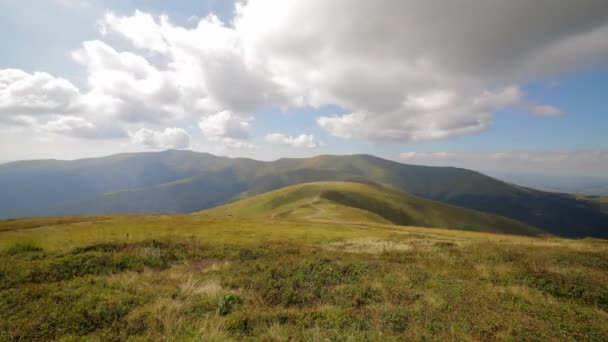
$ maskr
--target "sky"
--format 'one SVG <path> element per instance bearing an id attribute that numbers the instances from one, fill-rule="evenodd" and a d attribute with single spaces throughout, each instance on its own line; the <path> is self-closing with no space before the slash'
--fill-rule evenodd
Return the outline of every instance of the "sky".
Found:
<path id="1" fill-rule="evenodd" d="M 551 0 L 456 0 L 448 2 L 436 0 L 252 0 L 235 2 L 224 0 L 44 0 L 0 0 L 0 161 L 47 158 L 70 159 L 129 152 L 184 149 L 266 160 L 327 154 L 372 154 L 406 163 L 465 167 L 470 169 L 567 175 L 608 176 L 608 3 L 604 0 L 555 1 Z"/>

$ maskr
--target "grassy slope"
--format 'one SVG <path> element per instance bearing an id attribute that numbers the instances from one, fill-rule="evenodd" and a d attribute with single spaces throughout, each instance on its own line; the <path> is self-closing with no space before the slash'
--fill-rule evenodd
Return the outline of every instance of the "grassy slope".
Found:
<path id="1" fill-rule="evenodd" d="M 585 201 L 598 209 L 606 214 L 608 214 L 608 196 L 583 195 L 577 195 L 577 199 Z"/>
<path id="2" fill-rule="evenodd" d="M 364 227 L 348 223 L 304 222 L 195 215 L 110 215 L 96 216 L 0 221 L 0 340 L 77 340 L 77 336 L 90 340 L 200 340 L 221 341 L 240 340 L 456 340 L 608 340 L 608 244 L 602 240 L 566 240 L 450 230 L 368 224 Z"/>
<path id="3" fill-rule="evenodd" d="M 402 225 L 428 227 L 441 227 L 480 231 L 511 233 L 531 235 L 543 234 L 540 230 L 507 218 L 457 207 L 420 198 L 386 188 L 369 184 L 346 182 L 317 182 L 291 186 L 249 198 L 202 212 L 211 215 L 283 219 L 292 219 L 312 221 L 336 221 L 384 223 L 390 223 Z"/>
<path id="4" fill-rule="evenodd" d="M 367 155 L 335 156 L 325 155 L 311 158 L 287 159 L 265 162 L 242 158 L 234 159 L 187 151 L 163 151 L 165 152 L 124 154 L 100 158 L 71 161 L 41 161 L 19 162 L 0 165 L 0 217 L 17 217 L 41 215 L 64 215 L 121 212 L 193 212 L 238 199 L 278 189 L 293 184 L 318 181 L 344 181 L 373 182 L 418 196 L 475 210 L 493 213 L 520 221 L 557 235 L 576 237 L 608 237 L 608 215 L 598 209 L 596 204 L 565 194 L 555 194 L 523 188 L 502 182 L 474 171 L 456 168 L 407 165 Z"/>

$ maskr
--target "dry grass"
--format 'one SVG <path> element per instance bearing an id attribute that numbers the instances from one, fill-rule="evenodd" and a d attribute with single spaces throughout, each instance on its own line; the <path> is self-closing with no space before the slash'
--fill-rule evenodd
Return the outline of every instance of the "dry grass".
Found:
<path id="1" fill-rule="evenodd" d="M 191 340 L 215 341 L 248 340 L 284 341 L 369 340 L 608 340 L 608 243 L 601 240 L 577 240 L 526 237 L 436 229 L 369 224 L 364 227 L 347 223 L 305 223 L 179 215 L 121 215 L 99 220 L 45 224 L 41 219 L 37 228 L 0 231 L 0 329 L 0 340 L 48 340 L 69 339 L 154 341 Z"/>

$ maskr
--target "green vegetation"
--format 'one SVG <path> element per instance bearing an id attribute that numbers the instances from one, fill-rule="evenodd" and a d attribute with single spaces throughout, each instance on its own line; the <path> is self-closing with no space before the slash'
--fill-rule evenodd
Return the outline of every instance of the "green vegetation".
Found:
<path id="1" fill-rule="evenodd" d="M 317 182 L 291 186 L 205 211 L 201 214 L 220 216 L 229 216 L 253 218 L 267 218 L 279 220 L 291 220 L 325 222 L 347 222 L 364 224 L 369 223 L 394 224 L 423 227 L 440 227 L 479 231 L 510 233 L 529 235 L 542 235 L 543 231 L 516 221 L 498 216 L 466 209 L 424 199 L 386 188 L 369 184 L 346 182 Z"/>
<path id="2" fill-rule="evenodd" d="M 572 195 L 544 192 L 509 184 L 470 170 L 448 167 L 432 167 L 403 164 L 368 155 L 329 156 L 325 155 L 309 158 L 282 159 L 266 162 L 242 158 L 227 158 L 189 151 L 168 150 L 161 152 L 122 154 L 105 157 L 70 161 L 47 160 L 15 162 L 0 165 L 0 218 L 13 218 L 38 216 L 119 213 L 192 213 L 288 186 L 307 182 L 336 181 L 371 183 L 427 199 L 510 218 L 553 234 L 566 237 L 591 237 L 608 238 L 608 217 L 604 206 Z"/>
<path id="3" fill-rule="evenodd" d="M 21 253 L 34 252 L 38 252 L 42 250 L 42 249 L 35 244 L 31 242 L 27 241 L 22 241 L 18 242 L 6 249 L 5 253 L 9 255 L 13 255 Z"/>
<path id="4" fill-rule="evenodd" d="M 259 207 L 281 198 L 277 211 L 288 209 L 296 213 L 283 219 L 267 219 L 260 207 L 251 208 L 251 219 L 206 213 L 197 215 L 126 215 L 0 221 L 0 340 L 560 340 L 606 341 L 608 339 L 608 243 L 604 239 L 567 240 L 553 237 L 527 237 L 483 232 L 407 227 L 373 222 L 378 216 L 359 214 L 354 222 L 333 221 L 343 214 L 326 212 L 323 220 L 303 220 L 310 212 L 300 212 L 296 207 L 319 193 L 304 186 L 267 197 Z M 398 196 L 398 193 L 386 193 L 381 188 L 344 184 L 330 191 L 354 193 L 365 190 L 365 196 Z M 340 203 L 323 205 L 327 208 L 342 208 Z M 362 224 L 359 219 L 373 218 Z"/>
<path id="5" fill-rule="evenodd" d="M 595 207 L 600 211 L 606 214 L 608 214 L 608 197 L 604 196 L 581 195 L 580 195 L 576 195 L 579 200 L 587 201 L 590 205 Z"/>

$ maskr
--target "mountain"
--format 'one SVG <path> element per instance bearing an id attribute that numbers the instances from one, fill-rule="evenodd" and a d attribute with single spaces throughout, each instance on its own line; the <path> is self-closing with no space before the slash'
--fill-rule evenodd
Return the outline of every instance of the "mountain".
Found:
<path id="1" fill-rule="evenodd" d="M 377 185 L 348 182 L 315 182 L 290 186 L 221 206 L 203 211 L 199 214 L 218 216 L 231 216 L 245 218 L 262 218 L 284 220 L 298 220 L 322 222 L 346 222 L 362 224 L 371 223 L 407 225 L 408 226 L 454 228 L 464 230 L 507 233 L 526 235 L 542 235 L 543 231 L 511 219 L 424 199 Z"/>
<path id="2" fill-rule="evenodd" d="M 46 160 L 14 162 L 0 165 L 0 218 L 54 215 L 90 214 L 116 212 L 193 212 L 295 184 L 322 181 L 344 181 L 373 183 L 428 199 L 508 217 L 542 229 L 552 234 L 570 237 L 608 237 L 608 215 L 600 210 L 596 203 L 572 195 L 539 191 L 506 183 L 471 170 L 449 167 L 430 167 L 403 164 L 368 155 L 331 156 L 327 155 L 310 158 L 285 158 L 270 162 L 258 161 L 245 158 L 230 158 L 189 151 L 168 150 L 162 152 L 119 154 L 106 157 L 68 161 Z"/>
<path id="3" fill-rule="evenodd" d="M 608 196 L 608 177 L 590 176 L 575 176 L 551 175 L 528 173 L 515 173 L 491 171 L 484 172 L 484 173 L 501 180 L 518 185 L 546 191 L 557 192 L 583 194 L 597 196 Z"/>

